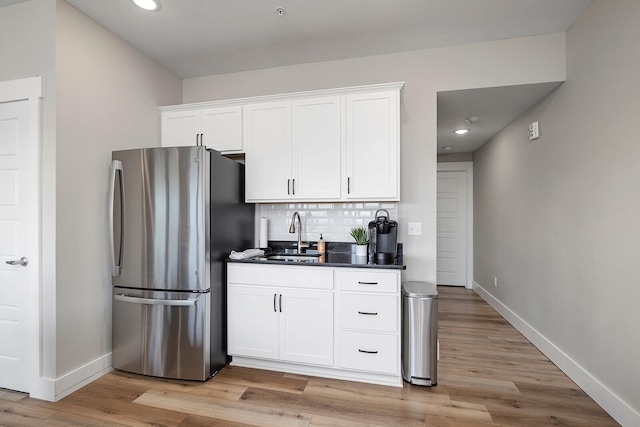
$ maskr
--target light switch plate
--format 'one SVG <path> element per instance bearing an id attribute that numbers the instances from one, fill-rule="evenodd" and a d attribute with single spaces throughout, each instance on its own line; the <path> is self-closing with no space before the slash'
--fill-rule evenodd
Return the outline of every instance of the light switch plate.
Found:
<path id="1" fill-rule="evenodd" d="M 408 235 L 421 235 L 421 223 L 408 223 Z"/>

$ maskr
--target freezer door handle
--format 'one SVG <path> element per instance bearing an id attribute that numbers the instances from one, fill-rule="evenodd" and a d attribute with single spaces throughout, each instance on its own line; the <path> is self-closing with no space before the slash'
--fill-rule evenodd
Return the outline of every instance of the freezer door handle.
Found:
<path id="1" fill-rule="evenodd" d="M 123 248 L 124 228 L 124 199 L 123 166 L 121 161 L 117 160 L 112 160 L 112 168 L 109 197 L 109 233 L 110 251 L 112 263 L 111 264 L 112 276 L 118 276 L 121 274 L 122 266 Z M 116 255 L 114 228 L 114 212 L 115 200 L 116 178 L 119 174 L 119 197 L 120 207 L 119 212 L 120 218 L 120 230 L 118 254 Z"/>
<path id="2" fill-rule="evenodd" d="M 149 298 L 135 297 L 129 296 L 125 294 L 115 294 L 114 297 L 115 300 L 120 301 L 138 304 L 153 305 L 180 306 L 197 306 L 197 299 L 193 300 L 181 300 L 163 299 Z"/>

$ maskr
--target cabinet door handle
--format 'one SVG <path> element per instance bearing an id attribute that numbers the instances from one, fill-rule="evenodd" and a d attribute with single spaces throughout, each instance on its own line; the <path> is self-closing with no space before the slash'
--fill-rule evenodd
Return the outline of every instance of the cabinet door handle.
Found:
<path id="1" fill-rule="evenodd" d="M 376 285 L 379 283 L 377 282 L 370 282 L 362 281 L 358 281 L 358 284 L 367 285 Z"/>
<path id="2" fill-rule="evenodd" d="M 280 294 L 279 297 L 279 311 L 282 312 L 282 294 Z"/>
<path id="3" fill-rule="evenodd" d="M 277 312 L 276 305 L 276 298 L 277 294 L 274 293 L 273 304 L 274 313 L 275 312 Z"/>
<path id="4" fill-rule="evenodd" d="M 365 315 L 370 315 L 374 316 L 379 314 L 376 312 L 366 312 L 358 311 L 358 314 Z"/>
<path id="5" fill-rule="evenodd" d="M 378 352 L 379 351 L 374 351 L 358 349 L 359 352 L 369 354 L 377 354 Z"/>
<path id="6" fill-rule="evenodd" d="M 296 178 L 292 179 L 292 194 L 295 195 L 295 179 Z"/>
<path id="7" fill-rule="evenodd" d="M 348 177 L 348 186 L 347 193 L 350 194 L 350 177 Z"/>
<path id="8" fill-rule="evenodd" d="M 287 194 L 290 195 L 291 195 L 290 188 L 290 183 L 291 179 L 288 179 L 287 182 Z"/>

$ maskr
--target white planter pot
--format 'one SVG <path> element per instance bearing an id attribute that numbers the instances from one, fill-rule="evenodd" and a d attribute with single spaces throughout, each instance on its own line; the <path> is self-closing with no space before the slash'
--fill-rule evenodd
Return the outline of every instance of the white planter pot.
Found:
<path id="1" fill-rule="evenodd" d="M 366 245 L 356 245 L 356 256 L 359 257 L 366 257 L 367 255 L 367 247 L 369 247 L 365 244 Z"/>

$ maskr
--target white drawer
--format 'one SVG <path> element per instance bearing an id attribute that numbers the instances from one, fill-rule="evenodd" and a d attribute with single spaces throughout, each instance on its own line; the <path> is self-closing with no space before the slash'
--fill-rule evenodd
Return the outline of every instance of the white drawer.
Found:
<path id="1" fill-rule="evenodd" d="M 400 273 L 391 271 L 368 271 L 365 269 L 357 269 L 359 270 L 341 271 L 337 271 L 338 286 L 340 290 L 366 292 L 380 292 L 395 293 L 399 292 Z"/>
<path id="2" fill-rule="evenodd" d="M 228 263 L 227 278 L 228 283 L 238 284 L 259 285 L 281 287 L 289 287 L 313 289 L 333 289 L 333 269 L 321 267 L 304 267 L 296 266 L 288 267 L 257 264 Z"/>
<path id="3" fill-rule="evenodd" d="M 399 336 L 395 334 L 381 334 L 361 332 L 340 331 L 340 368 L 389 374 L 398 374 L 399 370 Z"/>
<path id="4" fill-rule="evenodd" d="M 367 294 L 356 294 L 340 293 L 340 328 L 356 329 L 380 332 L 397 332 L 399 329 L 398 321 L 399 297 L 395 295 Z"/>

